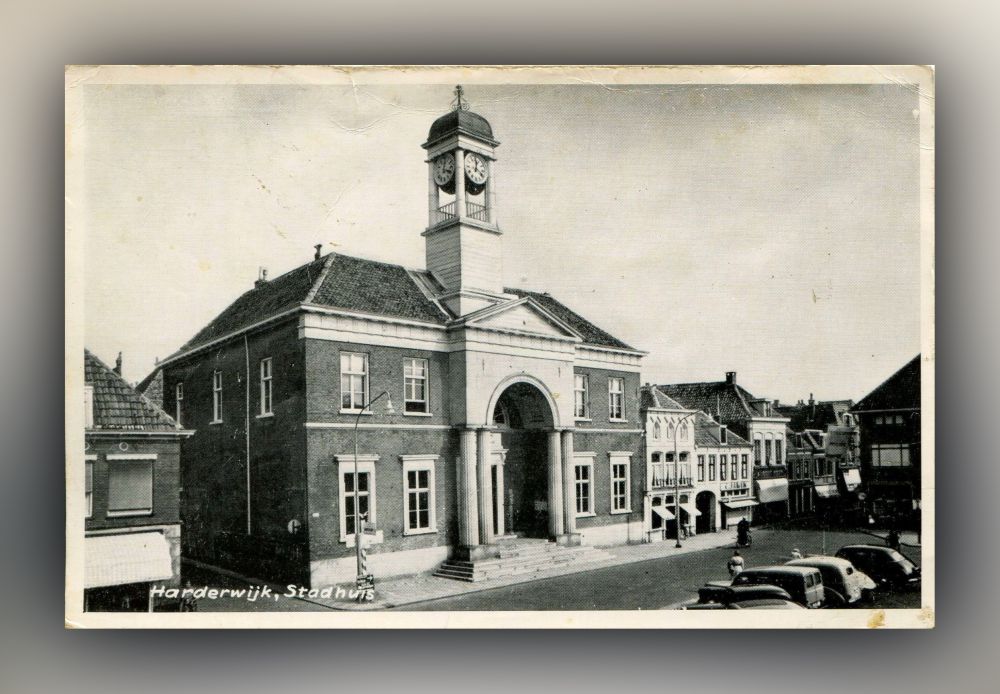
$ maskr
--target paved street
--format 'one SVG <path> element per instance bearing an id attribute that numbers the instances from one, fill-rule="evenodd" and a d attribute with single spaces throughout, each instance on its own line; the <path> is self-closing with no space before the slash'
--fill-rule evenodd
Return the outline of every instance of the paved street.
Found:
<path id="1" fill-rule="evenodd" d="M 698 588 L 707 581 L 728 579 L 726 564 L 732 552 L 732 548 L 720 548 L 612 567 L 460 596 L 435 600 L 396 608 L 400 610 L 577 610 L 600 609 L 620 610 L 657 609 L 696 597 Z M 752 547 L 741 550 L 748 567 L 784 562 L 796 546 L 805 554 L 824 552 L 824 533 L 813 530 L 757 530 Z M 825 551 L 831 554 L 844 544 L 878 541 L 867 534 L 830 532 L 825 534 Z M 889 608 L 920 608 L 919 592 L 909 592 L 880 599 L 877 606 Z M 903 552 L 920 565 L 919 548 L 903 547 Z"/>

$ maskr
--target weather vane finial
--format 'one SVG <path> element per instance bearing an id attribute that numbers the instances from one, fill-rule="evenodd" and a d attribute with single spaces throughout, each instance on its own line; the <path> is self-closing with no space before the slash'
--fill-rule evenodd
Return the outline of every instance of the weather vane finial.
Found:
<path id="1" fill-rule="evenodd" d="M 468 110 L 468 103 L 464 96 L 464 88 L 460 85 L 455 86 L 455 104 L 456 110 Z"/>

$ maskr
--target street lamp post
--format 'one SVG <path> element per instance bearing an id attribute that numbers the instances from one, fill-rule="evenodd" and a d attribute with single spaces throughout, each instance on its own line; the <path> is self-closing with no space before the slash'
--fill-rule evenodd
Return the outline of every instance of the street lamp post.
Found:
<path id="1" fill-rule="evenodd" d="M 675 502 L 676 548 L 682 548 L 681 535 L 680 494 L 680 465 L 678 449 L 678 440 L 681 424 L 691 417 L 697 414 L 697 411 L 693 411 L 680 419 L 674 429 L 674 455 L 675 477 Z"/>
<path id="2" fill-rule="evenodd" d="M 356 583 L 359 587 L 367 580 L 362 565 L 362 539 L 361 516 L 359 506 L 359 479 L 358 466 L 359 444 L 358 437 L 359 425 L 362 414 L 383 396 L 387 397 L 386 414 L 395 414 L 388 391 L 384 391 L 364 405 L 357 413 L 354 429 L 354 460 L 353 485 L 355 540 L 357 571 L 357 579 Z"/>

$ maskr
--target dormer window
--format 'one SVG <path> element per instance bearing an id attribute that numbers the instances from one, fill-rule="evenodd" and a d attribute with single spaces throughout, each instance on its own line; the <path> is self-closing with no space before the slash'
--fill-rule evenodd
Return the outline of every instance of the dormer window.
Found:
<path id="1" fill-rule="evenodd" d="M 719 436 L 720 440 L 720 444 L 724 445 L 728 445 L 728 429 L 726 425 L 721 425 L 720 427 Z"/>

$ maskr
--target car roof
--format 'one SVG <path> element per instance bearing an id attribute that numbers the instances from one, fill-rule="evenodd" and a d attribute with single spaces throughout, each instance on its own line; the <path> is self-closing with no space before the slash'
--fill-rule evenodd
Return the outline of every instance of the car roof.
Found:
<path id="1" fill-rule="evenodd" d="M 803 566 L 776 565 L 770 566 L 753 567 L 745 570 L 741 574 L 762 573 L 779 573 L 803 575 L 815 571 L 819 571 L 815 567 Z"/>
<path id="2" fill-rule="evenodd" d="M 843 558 L 823 555 L 817 555 L 791 560 L 785 565 L 796 566 L 833 566 L 845 569 L 849 567 L 853 568 L 853 564 L 848 560 Z"/>
<path id="3" fill-rule="evenodd" d="M 776 598 L 762 598 L 743 601 L 737 601 L 732 604 L 742 609 L 765 608 L 806 609 L 806 608 L 791 600 Z"/>
<path id="4" fill-rule="evenodd" d="M 886 547 L 886 546 L 863 544 L 855 544 L 851 545 L 846 545 L 842 547 L 838 551 L 857 549 L 875 550 L 886 551 L 892 548 Z"/>

